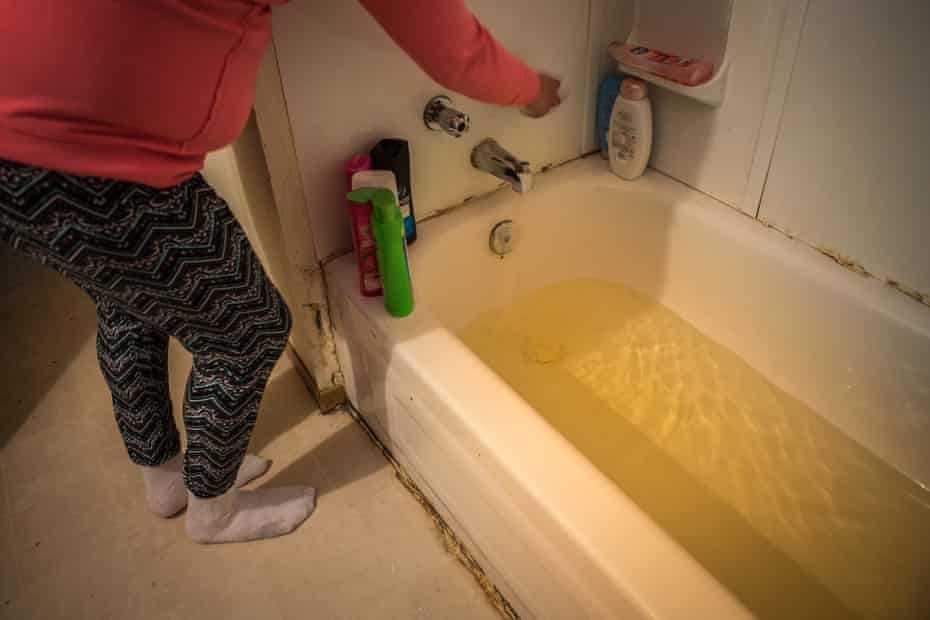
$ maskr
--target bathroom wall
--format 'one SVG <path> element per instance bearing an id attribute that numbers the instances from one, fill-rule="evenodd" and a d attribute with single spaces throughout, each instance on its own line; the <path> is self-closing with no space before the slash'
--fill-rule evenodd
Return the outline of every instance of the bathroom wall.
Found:
<path id="1" fill-rule="evenodd" d="M 921 243 L 930 230 L 929 211 L 920 207 L 930 182 L 922 170 L 921 146 L 930 139 L 930 121 L 919 105 L 930 102 L 926 80 L 900 78 L 917 74 L 930 49 L 928 3 L 900 0 L 885 4 L 831 0 L 732 0 L 731 26 L 726 47 L 729 68 L 723 104 L 716 109 L 654 87 L 655 142 L 650 166 L 723 202 L 794 233 L 807 242 L 852 257 L 870 271 L 926 293 L 930 291 L 930 266 Z M 594 150 L 594 101 L 598 81 L 614 68 L 604 52 L 607 42 L 628 37 L 635 23 L 640 41 L 675 52 L 675 46 L 695 4 L 679 0 L 520 0 L 503 4 L 488 0 L 471 0 L 468 4 L 503 42 L 532 65 L 564 76 L 567 100 L 557 112 L 542 120 L 525 119 L 517 110 L 485 105 L 453 94 L 456 105 L 473 116 L 473 131 L 459 141 L 426 130 L 420 118 L 426 100 L 443 91 L 396 47 L 356 2 L 326 3 L 321 0 L 302 0 L 275 9 L 275 40 L 298 160 L 320 258 L 351 248 L 342 195 L 341 163 L 352 153 L 367 150 L 379 137 L 400 136 L 412 142 L 414 198 L 420 218 L 496 187 L 496 180 L 469 167 L 470 148 L 489 135 L 537 167 L 568 160 Z M 706 6 L 723 7 L 729 0 L 715 0 Z"/>
<path id="2" fill-rule="evenodd" d="M 755 215 L 756 205 L 747 190 L 756 147 L 764 117 L 783 23 L 790 0 L 733 0 L 727 52 L 729 70 L 723 104 L 717 108 L 656 88 L 652 89 L 655 135 L 651 166 L 727 204 Z M 681 0 L 638 0 L 637 34 L 639 42 L 674 53 L 689 54 L 700 50 L 678 49 L 676 42 L 688 39 L 689 18 L 702 3 L 688 3 Z M 716 1 L 709 4 L 719 9 L 726 6 L 726 2 Z"/>
<path id="3" fill-rule="evenodd" d="M 651 166 L 730 205 L 773 224 L 812 245 L 846 257 L 880 278 L 895 281 L 930 302 L 930 263 L 925 243 L 930 232 L 930 209 L 925 208 L 930 190 L 926 151 L 930 138 L 930 83 L 922 79 L 924 61 L 930 54 L 930 4 L 909 0 L 875 3 L 834 0 L 734 0 L 727 56 L 731 64 L 724 101 L 719 108 L 710 108 L 677 95 L 653 89 L 656 138 Z M 673 8 L 679 0 L 639 0 L 637 21 L 661 24 L 657 37 L 675 40 Z"/>
<path id="4" fill-rule="evenodd" d="M 759 215 L 810 243 L 846 255 L 879 277 L 893 279 L 925 294 L 930 293 L 930 169 L 927 150 L 930 141 L 930 83 L 926 78 L 926 60 L 930 55 L 930 3 L 910 0 L 895 0 L 880 3 L 843 0 L 816 0 L 809 5 L 780 124 L 780 129 Z"/>
<path id="5" fill-rule="evenodd" d="M 517 0 L 503 4 L 489 0 L 470 0 L 469 6 L 500 40 L 532 65 L 564 77 L 566 101 L 558 111 L 543 120 L 526 119 L 516 110 L 486 105 L 452 94 L 456 104 L 473 118 L 472 132 L 458 141 L 426 130 L 421 121 L 422 108 L 432 95 L 444 92 L 398 49 L 356 2 L 326 3 L 321 0 L 304 0 L 275 8 L 275 41 L 300 169 L 321 258 L 352 247 L 343 206 L 341 164 L 351 153 L 368 150 L 379 137 L 400 136 L 412 142 L 414 198 L 420 217 L 495 188 L 497 180 L 473 170 L 467 161 L 471 148 L 484 137 L 493 136 L 513 152 L 539 167 L 572 159 L 594 149 L 594 102 L 597 84 L 613 67 L 605 52 L 606 44 L 629 35 L 635 12 L 652 23 L 681 13 L 680 0 L 652 0 L 644 4 L 631 0 Z M 723 105 L 715 109 L 676 95 L 653 90 L 656 129 L 652 166 L 728 204 L 755 214 L 759 195 L 745 197 L 767 99 L 786 5 L 793 0 L 733 0 L 729 81 Z M 644 36 L 667 35 L 674 39 L 674 30 L 646 26 Z"/>
<path id="6" fill-rule="evenodd" d="M 467 197 L 492 190 L 499 183 L 492 176 L 472 170 L 469 161 L 470 150 L 485 137 L 494 137 L 517 156 L 531 161 L 535 169 L 574 158 L 593 147 L 588 88 L 598 69 L 589 48 L 589 26 L 592 15 L 587 1 L 571 0 L 471 0 L 468 4 L 499 39 L 531 65 L 563 77 L 566 100 L 556 112 L 541 120 L 525 118 L 518 110 L 485 105 L 450 92 L 456 105 L 472 117 L 472 132 L 458 140 L 426 130 L 422 120 L 422 109 L 432 96 L 445 92 L 400 51 L 357 2 L 330 2 L 322 0 L 301 0 L 274 9 L 275 44 L 300 168 L 320 258 L 352 247 L 344 205 L 342 163 L 354 152 L 367 152 L 380 137 L 403 137 L 411 143 L 413 194 L 418 216 L 460 203 Z M 622 4 L 614 0 L 592 0 L 599 14 L 622 14 Z"/>
<path id="7" fill-rule="evenodd" d="M 723 104 L 715 109 L 657 88 L 652 91 L 656 135 L 651 166 L 725 203 L 777 226 L 814 246 L 843 256 L 880 278 L 895 282 L 930 304 L 930 262 L 926 248 L 930 227 L 930 209 L 925 207 L 930 190 L 926 151 L 930 138 L 930 83 L 923 79 L 925 59 L 930 55 L 930 4 L 913 0 L 893 0 L 887 3 L 835 0 L 733 0 L 727 54 L 730 69 Z M 688 55 L 692 50 L 675 48 L 675 42 L 685 41 L 692 4 L 679 0 L 622 0 L 634 5 L 634 37 L 648 45 Z M 703 10 L 726 1 L 716 0 L 700 5 Z"/>

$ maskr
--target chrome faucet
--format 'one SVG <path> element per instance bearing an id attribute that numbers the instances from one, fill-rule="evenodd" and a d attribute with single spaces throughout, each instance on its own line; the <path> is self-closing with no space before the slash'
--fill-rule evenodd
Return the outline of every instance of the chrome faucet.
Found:
<path id="1" fill-rule="evenodd" d="M 476 169 L 489 173 L 500 179 L 509 182 L 514 191 L 521 193 L 529 192 L 532 188 L 533 177 L 529 162 L 519 160 L 503 148 L 496 140 L 488 138 L 477 145 L 472 151 L 471 162 Z"/>

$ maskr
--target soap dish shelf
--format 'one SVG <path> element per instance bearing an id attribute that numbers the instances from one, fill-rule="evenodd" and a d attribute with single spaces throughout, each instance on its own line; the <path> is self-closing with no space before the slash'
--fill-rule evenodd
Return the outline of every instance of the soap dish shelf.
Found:
<path id="1" fill-rule="evenodd" d="M 643 80 L 666 90 L 677 93 L 696 100 L 713 107 L 718 107 L 722 104 L 729 66 L 726 56 L 720 67 L 716 69 L 715 73 L 707 82 L 694 86 L 690 86 L 675 82 L 653 74 L 647 71 L 622 63 L 618 63 L 620 71 Z"/>

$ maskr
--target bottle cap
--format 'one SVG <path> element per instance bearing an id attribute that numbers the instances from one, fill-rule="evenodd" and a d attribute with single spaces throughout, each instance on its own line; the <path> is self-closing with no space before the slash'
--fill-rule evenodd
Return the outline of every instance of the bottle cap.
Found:
<path id="1" fill-rule="evenodd" d="M 620 95 L 625 99 L 630 100 L 641 100 L 647 97 L 648 91 L 647 85 L 642 80 L 631 78 L 627 78 L 622 82 Z"/>
<path id="2" fill-rule="evenodd" d="M 356 154 L 349 159 L 345 166 L 346 171 L 350 173 L 371 169 L 372 165 L 370 154 Z"/>

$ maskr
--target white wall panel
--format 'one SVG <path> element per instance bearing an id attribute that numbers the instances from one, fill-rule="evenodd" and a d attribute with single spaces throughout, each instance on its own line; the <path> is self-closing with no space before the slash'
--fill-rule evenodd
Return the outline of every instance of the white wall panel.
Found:
<path id="1" fill-rule="evenodd" d="M 906 0 L 879 3 L 862 0 L 811 0 L 782 117 L 778 139 L 759 215 L 814 245 L 826 247 L 851 258 L 880 277 L 891 278 L 925 293 L 930 293 L 930 167 L 930 83 L 926 78 L 926 62 L 930 54 L 930 3 Z"/>
<path id="2" fill-rule="evenodd" d="M 434 83 L 396 46 L 356 1 L 332 2 L 321 0 L 301 0 L 274 9 L 275 43 L 302 176 L 321 258 L 352 246 L 344 202 L 342 164 L 354 152 L 365 152 L 381 137 L 401 137 L 411 142 L 413 195 L 418 216 L 461 203 L 467 197 L 494 189 L 497 180 L 470 168 L 470 150 L 485 137 L 494 137 L 518 156 L 531 161 L 535 168 L 580 156 L 585 141 L 584 118 L 589 105 L 586 90 L 589 78 L 589 2 L 574 0 L 472 0 L 469 5 L 499 39 L 532 66 L 563 76 L 568 98 L 557 111 L 542 120 L 527 119 L 517 110 L 483 104 L 452 94 L 455 104 L 472 117 L 472 131 L 459 140 L 426 130 L 422 121 L 422 109 L 432 96 L 448 91 Z"/>

